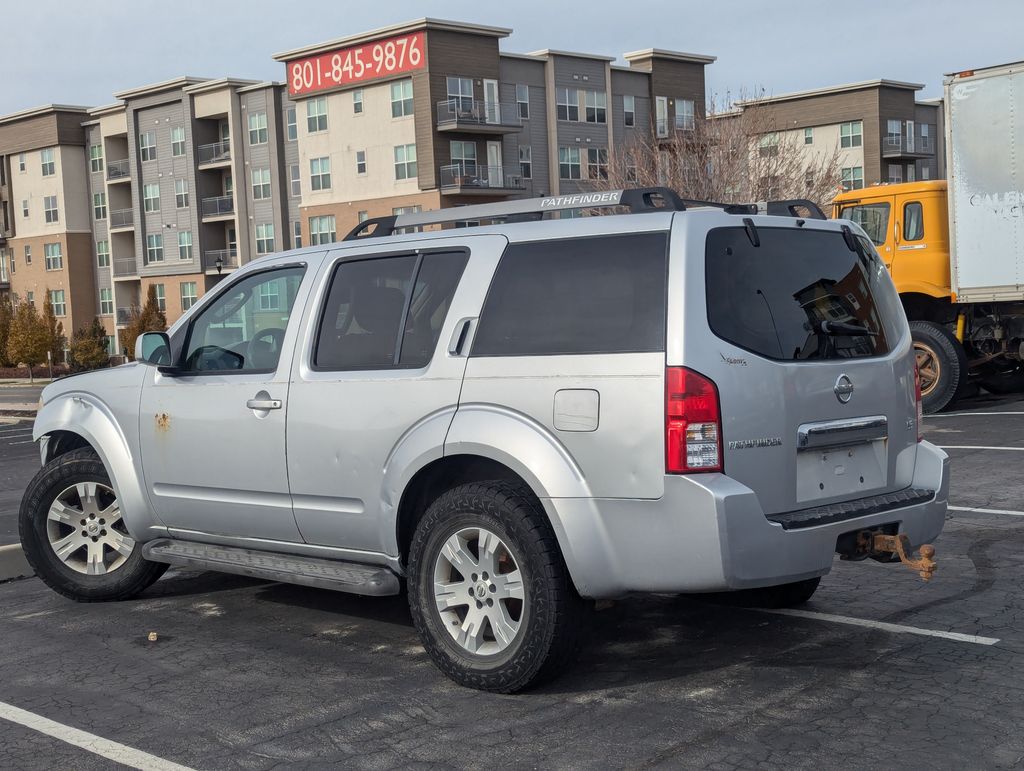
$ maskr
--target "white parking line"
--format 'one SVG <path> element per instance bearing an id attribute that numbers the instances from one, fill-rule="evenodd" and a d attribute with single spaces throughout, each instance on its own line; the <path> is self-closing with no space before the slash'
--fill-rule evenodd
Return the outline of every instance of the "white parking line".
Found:
<path id="1" fill-rule="evenodd" d="M 189 767 L 183 766 L 127 746 L 51 720 L 0 701 L 0 719 L 10 721 L 131 768 L 158 771 L 193 771 Z"/>
<path id="2" fill-rule="evenodd" d="M 936 637 L 956 641 L 989 646 L 997 644 L 1000 640 L 996 638 L 985 637 L 952 632 L 931 630 L 891 623 L 836 615 L 796 609 L 764 609 L 764 612 L 789 616 L 878 629 L 899 634 L 911 634 L 923 636 Z"/>
<path id="3" fill-rule="evenodd" d="M 984 450 L 1007 451 L 1024 451 L 1024 447 L 1013 447 L 991 446 L 939 446 L 940 449 L 947 450 Z"/>
<path id="4" fill-rule="evenodd" d="M 925 417 L 925 421 L 937 418 L 943 418 L 967 416 L 984 416 L 988 415 L 997 416 L 1024 416 L 1024 411 L 996 411 L 992 412 L 976 411 L 967 411 L 963 412 L 938 413 L 929 415 Z"/>
<path id="5" fill-rule="evenodd" d="M 1024 511 L 971 507 L 949 505 L 948 508 L 951 511 L 956 511 L 970 513 L 992 514 L 1024 517 Z"/>

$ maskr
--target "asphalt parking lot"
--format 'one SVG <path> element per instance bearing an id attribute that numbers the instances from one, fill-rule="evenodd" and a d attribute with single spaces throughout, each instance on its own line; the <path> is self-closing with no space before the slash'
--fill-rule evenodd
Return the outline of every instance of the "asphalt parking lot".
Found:
<path id="1" fill-rule="evenodd" d="M 926 436 L 953 456 L 952 505 L 946 531 L 936 543 L 940 569 L 929 585 L 901 566 L 838 562 L 810 603 L 797 615 L 722 607 L 687 598 L 655 597 L 622 601 L 596 614 L 581 661 L 556 682 L 534 693 L 500 697 L 459 688 L 435 671 L 415 636 L 403 597 L 376 600 L 208 573 L 173 570 L 138 600 L 83 606 L 59 598 L 34 578 L 0 584 L 0 764 L 4 769 L 158 767 L 163 762 L 199 769 L 302 767 L 597 767 L 804 768 L 875 767 L 994 768 L 1024 765 L 1024 492 L 1024 399 L 977 398 L 926 422 Z M 21 444 L 25 426 L 0 427 L 0 543 L 16 532 L 16 500 L 38 462 L 32 444 Z"/>

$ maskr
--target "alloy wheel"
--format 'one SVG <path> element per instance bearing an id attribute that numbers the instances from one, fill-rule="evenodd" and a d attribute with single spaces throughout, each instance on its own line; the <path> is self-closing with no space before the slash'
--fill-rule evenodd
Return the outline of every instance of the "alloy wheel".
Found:
<path id="1" fill-rule="evenodd" d="M 102 575 L 119 569 L 131 555 L 135 547 L 135 541 L 130 537 L 124 524 L 116 494 L 108 485 L 94 482 L 80 482 L 64 489 L 53 501 L 47 513 L 46 531 L 50 547 L 62 563 L 76 572 L 88 575 Z"/>

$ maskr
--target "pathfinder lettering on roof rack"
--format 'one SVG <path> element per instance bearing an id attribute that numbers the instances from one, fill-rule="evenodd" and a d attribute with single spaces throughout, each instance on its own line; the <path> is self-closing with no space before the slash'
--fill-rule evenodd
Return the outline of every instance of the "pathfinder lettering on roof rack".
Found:
<path id="1" fill-rule="evenodd" d="M 540 209 L 555 208 L 562 208 L 570 206 L 582 206 L 596 204 L 614 204 L 620 202 L 622 194 L 620 190 L 602 192 L 548 197 L 540 200 Z"/>

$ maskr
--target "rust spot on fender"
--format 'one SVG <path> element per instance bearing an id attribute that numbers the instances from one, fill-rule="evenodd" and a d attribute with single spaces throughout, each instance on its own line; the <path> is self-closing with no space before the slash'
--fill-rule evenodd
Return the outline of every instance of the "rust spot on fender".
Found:
<path id="1" fill-rule="evenodd" d="M 156 427 L 158 431 L 165 432 L 169 430 L 170 426 L 170 418 L 168 414 L 164 413 L 155 415 Z"/>

